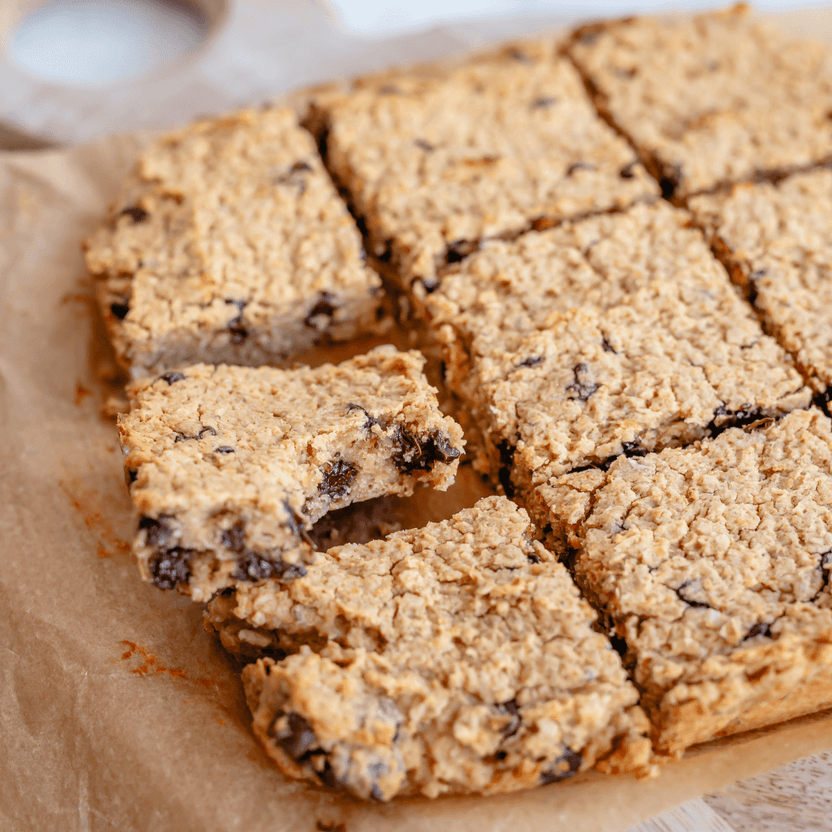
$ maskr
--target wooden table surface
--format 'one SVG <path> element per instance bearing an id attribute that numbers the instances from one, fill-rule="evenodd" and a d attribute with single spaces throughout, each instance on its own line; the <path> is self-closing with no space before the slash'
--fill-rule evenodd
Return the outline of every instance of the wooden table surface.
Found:
<path id="1" fill-rule="evenodd" d="M 511 23 L 492 21 L 446 27 L 441 34 L 429 33 L 368 45 L 337 26 L 323 4 L 310 0 L 274 3 L 263 0 L 229 0 L 220 26 L 201 53 L 163 73 L 131 81 L 124 85 L 92 91 L 61 87 L 35 79 L 5 61 L 0 51 L 0 150 L 26 150 L 85 141 L 109 133 L 181 123 L 206 112 L 217 112 L 335 75 L 352 74 L 396 62 L 402 43 L 406 41 L 407 57 L 420 60 L 440 57 L 491 40 L 564 24 L 558 18 L 529 18 Z M 630 828 L 626 832 L 818 832 L 832 829 L 832 751 L 800 760 L 687 802 Z M 291 32 L 293 49 L 265 51 L 261 47 L 276 32 Z M 0 47 L 8 37 L 12 20 L 0 10 Z M 808 28 L 799 12 L 792 18 L 796 29 Z M 321 70 L 318 54 L 328 54 L 329 60 Z M 134 100 L 143 101 L 140 110 L 133 106 Z"/>

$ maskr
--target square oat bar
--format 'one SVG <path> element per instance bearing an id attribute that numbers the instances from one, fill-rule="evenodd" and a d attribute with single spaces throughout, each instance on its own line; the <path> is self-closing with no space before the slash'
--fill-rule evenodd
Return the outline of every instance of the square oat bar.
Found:
<path id="1" fill-rule="evenodd" d="M 795 412 L 769 426 L 733 429 L 693 447 L 615 461 L 609 470 L 570 475 L 538 489 L 539 513 L 566 519 L 575 556 L 574 569 L 577 582 L 627 648 L 626 659 L 653 726 L 653 741 L 658 753 L 677 756 L 688 746 L 714 737 L 762 726 L 832 706 L 832 594 L 829 582 L 832 554 L 832 428 L 828 418 L 815 409 Z"/>
<path id="2" fill-rule="evenodd" d="M 661 184 L 666 196 L 684 197 L 722 183 L 749 179 L 758 174 L 784 171 L 832 158 L 832 51 L 819 44 L 797 39 L 773 25 L 752 19 L 748 7 L 741 3 L 728 10 L 688 17 L 637 18 L 588 26 L 577 31 L 569 51 L 593 91 L 596 103 L 630 139 Z"/>
<path id="3" fill-rule="evenodd" d="M 658 194 L 658 187 L 638 162 L 635 153 L 598 117 L 575 70 L 567 60 L 557 55 L 555 40 L 515 44 L 449 69 L 433 66 L 389 73 L 358 81 L 346 92 L 321 92 L 316 99 L 313 118 L 324 140 L 327 165 L 349 196 L 355 211 L 365 222 L 377 257 L 390 261 L 406 289 L 419 277 L 429 290 L 443 266 L 460 260 L 484 239 L 519 232 L 534 225 L 545 227 L 569 217 L 626 206 L 637 200 Z"/>
<path id="4" fill-rule="evenodd" d="M 564 567 L 536 541 L 526 513 L 503 497 L 489 497 L 448 519 L 364 545 L 345 545 L 318 555 L 304 577 L 285 585 L 273 581 L 212 600 L 206 619 L 233 649 L 240 646 L 240 624 L 260 628 L 248 638 L 265 633 L 290 655 L 278 662 L 266 657 L 245 669 L 244 679 L 257 737 L 284 772 L 291 776 L 343 787 L 362 797 L 386 800 L 396 795 L 503 792 L 558 781 L 595 765 L 607 771 L 650 771 L 650 746 L 643 734 L 647 724 L 619 658 L 607 639 L 591 627 L 596 614 L 580 596 Z"/>
<path id="5" fill-rule="evenodd" d="M 794 175 L 775 184 L 768 183 L 737 185 L 727 191 L 690 199 L 690 206 L 698 223 L 703 227 L 737 283 L 745 290 L 762 317 L 764 326 L 795 358 L 797 364 L 813 386 L 829 401 L 832 382 L 832 219 L 832 169 L 822 169 Z"/>
<path id="6" fill-rule="evenodd" d="M 129 389 L 132 410 L 118 421 L 131 495 L 141 517 L 133 547 L 144 576 L 162 590 L 179 586 L 196 600 L 207 600 L 216 591 L 237 582 L 302 575 L 312 548 L 304 532 L 327 511 L 386 494 L 410 494 L 420 482 L 444 491 L 453 481 L 464 443 L 460 426 L 439 411 L 435 392 L 421 372 L 424 360 L 419 353 L 399 353 L 389 346 L 340 364 L 290 370 L 228 366 L 195 365 L 154 379 L 134 382 Z"/>
<path id="7" fill-rule="evenodd" d="M 784 413 L 809 404 L 812 395 L 780 346 L 762 331 L 751 309 L 740 299 L 687 212 L 659 203 L 634 206 L 625 212 L 589 218 L 506 242 L 493 242 L 461 264 L 425 301 L 431 325 L 443 347 L 448 383 L 474 411 L 484 435 L 493 475 L 525 492 L 546 479 L 586 465 L 602 465 L 622 453 L 636 454 L 693 441 L 728 425 Z"/>
<path id="8" fill-rule="evenodd" d="M 203 361 L 255 365 L 276 363 L 323 340 L 341 341 L 382 330 L 391 322 L 383 317 L 381 279 L 365 264 L 359 232 L 322 165 L 313 140 L 291 109 L 277 108 L 202 121 L 160 139 L 143 152 L 107 223 L 86 241 L 87 266 L 96 279 L 101 308 L 120 363 L 135 377 L 158 374 L 181 365 Z"/>

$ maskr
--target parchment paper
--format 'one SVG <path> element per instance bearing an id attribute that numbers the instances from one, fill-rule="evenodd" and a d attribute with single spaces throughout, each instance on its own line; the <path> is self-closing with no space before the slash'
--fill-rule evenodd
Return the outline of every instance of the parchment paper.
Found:
<path id="1" fill-rule="evenodd" d="M 124 136 L 63 152 L 0 154 L 0 582 L 0 830 L 120 830 L 348 832 L 484 832 L 557 830 L 613 832 L 705 792 L 805 755 L 832 748 L 832 716 L 829 712 L 698 748 L 652 781 L 587 774 L 566 782 L 504 797 L 397 801 L 387 805 L 365 804 L 284 779 L 251 736 L 237 665 L 202 630 L 200 606 L 142 583 L 128 550 L 134 524 L 113 422 L 100 414 L 110 391 L 99 377 L 111 365 L 77 242 L 96 226 L 142 140 Z M 469 469 L 463 469 L 458 485 L 446 496 L 422 491 L 413 502 L 399 504 L 403 523 L 442 518 L 475 501 L 484 488 Z"/>

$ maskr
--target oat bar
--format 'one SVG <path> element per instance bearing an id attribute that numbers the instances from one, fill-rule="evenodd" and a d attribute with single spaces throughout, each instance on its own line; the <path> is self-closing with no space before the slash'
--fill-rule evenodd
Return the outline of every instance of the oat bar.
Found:
<path id="1" fill-rule="evenodd" d="M 274 582 L 237 590 L 236 605 L 219 596 L 209 606 L 209 619 L 217 629 L 239 632 L 239 622 L 269 630 L 291 655 L 280 661 L 264 658 L 244 669 L 244 679 L 257 737 L 284 772 L 292 776 L 348 789 L 361 797 L 386 800 L 396 795 L 503 792 L 561 780 L 597 764 L 606 771 L 649 770 L 651 749 L 642 732 L 647 724 L 618 656 L 605 637 L 591 628 L 595 616 L 561 565 L 536 541 L 526 513 L 504 498 L 491 496 L 445 521 L 362 545 L 346 545 L 318 555 L 304 577 L 285 585 Z"/>
<path id="2" fill-rule="evenodd" d="M 727 191 L 691 199 L 690 205 L 696 219 L 711 236 L 713 244 L 728 266 L 737 283 L 743 287 L 761 315 L 764 325 L 793 356 L 810 383 L 829 400 L 828 390 L 832 382 L 832 279 L 832 169 L 823 169 L 792 176 L 776 184 L 766 183 L 738 185 Z"/>
<path id="3" fill-rule="evenodd" d="M 324 340 L 345 340 L 382 330 L 391 322 L 383 316 L 381 280 L 364 262 L 359 232 L 323 168 L 313 140 L 290 109 L 276 108 L 202 121 L 158 140 L 142 153 L 108 220 L 86 243 L 87 265 L 96 280 L 102 311 L 119 360 L 135 377 L 158 374 L 182 364 L 204 361 L 255 365 L 282 362 L 289 356 Z"/>
<path id="4" fill-rule="evenodd" d="M 763 333 L 751 309 L 738 297 L 726 274 L 685 212 L 662 203 L 636 206 L 622 213 L 591 218 L 538 233 L 531 232 L 512 242 L 494 242 L 468 259 L 425 300 L 431 324 L 444 350 L 447 381 L 475 412 L 484 435 L 493 473 L 522 491 L 580 466 L 607 464 L 612 457 L 688 443 L 731 424 L 784 413 L 809 404 L 812 395 L 780 346 Z"/>
<path id="5" fill-rule="evenodd" d="M 419 277 L 430 290 L 438 271 L 476 249 L 480 240 L 537 226 L 542 228 L 568 217 L 626 206 L 637 200 L 659 194 L 657 186 L 637 160 L 633 151 L 598 117 L 569 61 L 556 55 L 556 43 L 544 41 L 515 44 L 447 70 L 435 66 L 389 73 L 355 82 L 349 90 L 317 95 L 315 117 L 325 141 L 327 163 L 365 222 L 377 256 L 390 261 L 406 288 Z"/>
<path id="6" fill-rule="evenodd" d="M 410 494 L 420 482 L 443 491 L 452 483 L 464 443 L 460 427 L 438 410 L 436 395 L 421 372 L 424 360 L 419 353 L 399 353 L 391 347 L 383 347 L 341 364 L 291 370 L 228 366 L 196 365 L 152 379 L 134 382 L 129 389 L 132 411 L 119 419 L 119 429 L 131 495 L 141 517 L 133 547 L 145 577 L 164 590 L 179 586 L 196 600 L 207 600 L 214 592 L 236 582 L 302 575 L 313 550 L 304 533 L 327 511 L 384 494 Z"/>
<path id="7" fill-rule="evenodd" d="M 832 554 L 832 436 L 830 419 L 815 409 L 795 412 L 778 422 L 744 430 L 734 428 L 695 447 L 617 460 L 606 473 L 597 470 L 579 475 L 585 481 L 573 484 L 574 474 L 538 489 L 538 512 L 565 519 L 572 546 L 576 549 L 574 572 L 579 585 L 626 645 L 628 662 L 653 725 L 653 740 L 660 754 L 678 755 L 691 744 L 832 706 L 832 594 L 829 583 Z"/>
<path id="8" fill-rule="evenodd" d="M 748 7 L 741 4 L 728 10 L 686 17 L 635 18 L 580 28 L 569 50 L 594 92 L 597 104 L 631 140 L 662 185 L 664 195 L 683 197 L 723 183 L 749 179 L 757 174 L 788 170 L 832 158 L 832 52 L 825 46 L 795 38 L 771 24 L 752 19 Z"/>

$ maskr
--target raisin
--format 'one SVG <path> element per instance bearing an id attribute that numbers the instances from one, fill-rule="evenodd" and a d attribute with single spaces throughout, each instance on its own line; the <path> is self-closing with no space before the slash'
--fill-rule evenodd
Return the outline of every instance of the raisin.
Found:
<path id="1" fill-rule="evenodd" d="M 580 767 L 582 760 L 582 756 L 567 747 L 563 753 L 553 764 L 550 768 L 541 773 L 539 783 L 542 785 L 558 782 L 574 776 Z"/>
<path id="2" fill-rule="evenodd" d="M 214 449 L 214 453 L 226 454 L 231 453 L 235 453 L 235 448 L 228 446 L 220 446 Z"/>
<path id="3" fill-rule="evenodd" d="M 585 402 L 599 389 L 600 385 L 588 381 L 585 377 L 589 370 L 587 363 L 581 363 L 573 367 L 574 383 L 566 387 L 569 394 L 568 398 Z"/>
<path id="4" fill-rule="evenodd" d="M 304 762 L 310 758 L 311 753 L 318 745 L 318 739 L 309 722 L 297 714 L 293 713 L 278 712 L 269 728 L 268 732 L 287 755 L 298 763 Z"/>
<path id="5" fill-rule="evenodd" d="M 758 636 L 764 636 L 768 638 L 772 637 L 771 629 L 771 625 L 767 623 L 762 622 L 753 625 L 744 638 L 743 641 L 754 638 Z"/>
<path id="6" fill-rule="evenodd" d="M 619 176 L 624 179 L 631 179 L 635 177 L 635 174 L 634 170 L 638 163 L 636 160 L 623 167 L 619 171 Z"/>
<path id="7" fill-rule="evenodd" d="M 542 356 L 532 356 L 522 361 L 515 365 L 515 370 L 523 367 L 534 367 L 540 365 L 544 360 Z"/>
<path id="8" fill-rule="evenodd" d="M 696 601 L 696 600 L 688 597 L 682 592 L 694 582 L 689 580 L 682 583 L 678 588 L 674 590 L 679 598 L 682 601 L 689 606 L 703 608 L 711 608 L 711 605 L 705 602 Z"/>
<path id="9" fill-rule="evenodd" d="M 327 318 L 331 319 L 338 307 L 334 304 L 335 296 L 328 292 L 324 291 L 320 293 L 319 298 L 309 312 L 304 320 L 304 325 L 309 328 L 321 330 L 327 326 L 327 322 L 319 320 L 322 318 Z"/>
<path id="10" fill-rule="evenodd" d="M 158 553 L 151 560 L 149 565 L 152 583 L 158 588 L 164 590 L 173 589 L 182 583 L 186 583 L 189 579 L 191 574 L 190 565 L 192 559 L 197 553 L 193 550 L 177 547 Z"/>
<path id="11" fill-rule="evenodd" d="M 173 533 L 172 529 L 161 519 L 156 519 L 146 516 L 142 516 L 139 521 L 138 528 L 145 531 L 145 544 L 156 549 L 163 548 L 170 538 Z"/>
<path id="12" fill-rule="evenodd" d="M 580 170 L 586 170 L 588 171 L 595 170 L 595 166 L 591 164 L 582 161 L 571 164 L 567 169 L 565 175 L 567 177 L 569 177 L 576 172 Z"/>
<path id="13" fill-rule="evenodd" d="M 110 305 L 110 310 L 113 315 L 120 320 L 124 319 L 130 310 L 129 304 L 116 302 Z"/>
<path id="14" fill-rule="evenodd" d="M 349 493 L 350 489 L 358 474 L 357 466 L 345 460 L 339 458 L 328 463 L 322 470 L 323 477 L 318 490 L 331 499 L 336 499 L 344 496 Z"/>
<path id="15" fill-rule="evenodd" d="M 148 219 L 149 213 L 144 209 L 138 206 L 132 206 L 123 209 L 119 214 L 123 216 L 129 216 L 135 225 L 143 222 Z"/>
<path id="16" fill-rule="evenodd" d="M 419 470 L 430 470 L 437 462 L 447 463 L 459 458 L 463 452 L 459 449 L 454 447 L 447 436 L 439 431 L 435 431 L 426 437 L 418 437 L 405 427 L 397 425 L 392 433 L 392 440 L 397 447 L 392 456 L 395 465 L 401 473 L 409 473 Z"/>
<path id="17" fill-rule="evenodd" d="M 179 372 L 169 372 L 160 376 L 157 380 L 164 380 L 170 385 L 178 381 L 183 380 L 187 377 Z"/>
<path id="18" fill-rule="evenodd" d="M 447 245 L 445 255 L 445 263 L 450 264 L 460 262 L 466 257 L 479 249 L 479 243 L 475 241 L 462 240 L 458 240 Z"/>
<path id="19" fill-rule="evenodd" d="M 502 715 L 510 717 L 502 730 L 503 737 L 509 737 L 515 734 L 519 728 L 521 723 L 521 716 L 516 700 L 510 700 L 503 703 L 498 703 L 496 706 L 497 711 Z"/>
<path id="20" fill-rule="evenodd" d="M 239 522 L 230 528 L 224 531 L 221 536 L 222 544 L 227 548 L 236 553 L 240 553 L 244 551 L 245 535 L 245 526 L 243 522 Z"/>
<path id="21" fill-rule="evenodd" d="M 558 99 L 557 97 L 547 97 L 539 97 L 534 100 L 531 105 L 533 109 L 545 109 L 550 107 L 557 103 Z"/>

